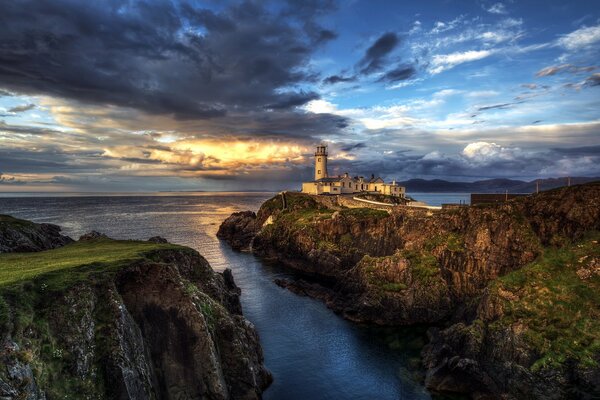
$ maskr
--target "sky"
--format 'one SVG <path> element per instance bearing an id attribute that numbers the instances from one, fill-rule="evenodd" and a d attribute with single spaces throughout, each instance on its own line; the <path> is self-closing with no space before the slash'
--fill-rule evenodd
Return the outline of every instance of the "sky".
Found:
<path id="1" fill-rule="evenodd" d="M 203 1 L 145 1 L 3 0 L 0 16 L 0 192 L 243 190 L 298 189 L 300 181 L 312 179 L 314 146 L 323 143 L 329 145 L 330 174 L 378 175 L 389 181 L 415 178 L 469 181 L 492 178 L 532 179 L 567 176 L 600 176 L 600 1 L 551 1 L 424 0 L 407 2 L 375 0 Z"/>

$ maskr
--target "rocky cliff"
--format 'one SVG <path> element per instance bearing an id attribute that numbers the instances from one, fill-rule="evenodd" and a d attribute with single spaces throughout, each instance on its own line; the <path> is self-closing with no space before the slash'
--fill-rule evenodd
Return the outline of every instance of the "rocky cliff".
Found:
<path id="1" fill-rule="evenodd" d="M 572 243 L 578 243 L 600 229 L 600 184 L 595 183 L 554 190 L 497 205 L 470 207 L 435 212 L 399 207 L 391 213 L 369 209 L 349 209 L 333 206 L 316 197 L 289 192 L 284 204 L 280 195 L 266 202 L 256 214 L 240 214 L 225 221 L 220 230 L 222 239 L 236 242 L 239 247 L 250 246 L 256 254 L 277 259 L 288 266 L 310 274 L 327 288 L 319 291 L 313 283 L 283 282 L 278 284 L 325 300 L 329 306 L 351 320 L 390 325 L 428 324 L 437 327 L 430 332 L 431 344 L 424 352 L 428 388 L 444 391 L 467 392 L 480 396 L 523 398 L 527 390 L 544 388 L 543 374 L 562 377 L 555 386 L 532 392 L 531 398 L 541 398 L 550 393 L 555 396 L 572 396 L 575 392 L 566 388 L 574 387 L 587 393 L 598 393 L 597 358 L 600 340 L 590 323 L 600 311 L 600 301 L 588 301 L 585 306 L 575 302 L 562 312 L 576 313 L 581 319 L 560 321 L 549 312 L 545 317 L 519 294 L 512 295 L 505 289 L 493 291 L 492 287 L 539 262 L 553 249 L 568 250 Z M 558 291 L 564 295 L 546 299 L 551 310 L 568 295 L 577 300 L 582 293 L 593 293 L 598 277 L 594 271 L 586 281 L 568 272 L 569 264 L 559 262 L 554 275 L 570 277 L 551 284 L 542 281 L 538 286 L 549 285 L 548 292 Z M 557 337 L 566 334 L 561 324 L 580 324 L 579 334 L 586 337 L 585 345 L 559 357 Z M 516 311 L 508 316 L 498 311 L 504 295 Z M 534 284 L 531 274 L 521 276 L 523 288 Z M 528 384 L 514 385 L 510 378 L 517 370 L 523 372 L 514 379 Z M 560 359 L 557 363 L 538 363 L 547 357 Z M 547 263 L 540 268 L 549 274 Z M 527 321 L 522 314 L 531 313 Z M 583 270 L 596 271 L 593 266 Z M 511 336 L 507 331 L 519 333 Z"/>
<path id="2" fill-rule="evenodd" d="M 11 252 L 17 252 L 40 251 L 59 247 L 71 242 L 71 238 L 60 234 L 61 229 L 59 226 L 51 224 L 38 224 L 9 216 L 0 214 L 0 253 Z"/>
<path id="3" fill-rule="evenodd" d="M 272 379 L 263 364 L 262 352 L 255 328 L 242 316 L 239 293 L 230 271 L 215 273 L 204 258 L 191 249 L 166 243 L 110 240 L 104 237 L 91 237 L 56 249 L 32 253 L 7 253 L 0 256 L 0 399 L 51 399 L 66 398 L 101 399 L 258 399 Z"/>

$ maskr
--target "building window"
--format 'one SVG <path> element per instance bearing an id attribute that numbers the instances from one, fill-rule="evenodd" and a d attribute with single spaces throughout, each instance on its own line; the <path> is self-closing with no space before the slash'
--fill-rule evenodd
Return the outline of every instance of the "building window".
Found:
<path id="1" fill-rule="evenodd" d="M 319 171 L 316 173 L 321 174 L 321 170 L 317 170 Z"/>
<path id="2" fill-rule="evenodd" d="M 375 186 L 374 189 L 374 191 L 377 191 L 377 186 Z"/>
<path id="3" fill-rule="evenodd" d="M 321 162 L 321 158 L 318 158 L 318 162 Z"/>

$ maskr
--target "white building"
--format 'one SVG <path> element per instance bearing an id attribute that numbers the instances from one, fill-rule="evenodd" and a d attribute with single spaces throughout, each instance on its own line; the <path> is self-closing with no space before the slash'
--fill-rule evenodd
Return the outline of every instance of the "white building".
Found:
<path id="1" fill-rule="evenodd" d="M 405 188 L 399 185 L 394 181 L 386 184 L 383 179 L 373 175 L 369 178 L 365 178 L 361 176 L 351 177 L 346 172 L 343 176 L 329 177 L 327 170 L 327 146 L 321 145 L 316 147 L 315 158 L 315 181 L 303 182 L 302 187 L 302 192 L 310 194 L 332 194 L 337 195 L 342 194 L 365 193 L 374 193 L 395 196 L 404 197 L 405 193 Z"/>

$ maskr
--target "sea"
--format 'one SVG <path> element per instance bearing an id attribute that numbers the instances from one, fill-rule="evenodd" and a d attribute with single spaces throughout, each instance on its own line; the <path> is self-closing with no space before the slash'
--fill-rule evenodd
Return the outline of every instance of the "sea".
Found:
<path id="1" fill-rule="evenodd" d="M 0 193 L 0 213 L 34 221 L 57 224 L 63 228 L 63 234 L 76 238 L 94 229 L 116 239 L 145 239 L 159 235 L 174 243 L 189 246 L 200 252 L 217 272 L 231 267 L 237 285 L 242 289 L 241 300 L 245 317 L 254 324 L 259 334 L 264 353 L 266 366 L 274 375 L 274 382 L 264 394 L 266 400 L 391 399 L 436 399 L 420 383 L 419 352 L 425 342 L 424 330 L 420 328 L 375 328 L 346 321 L 327 308 L 322 302 L 295 294 L 276 285 L 273 281 L 278 278 L 296 279 L 296 275 L 279 265 L 265 262 L 250 253 L 233 251 L 215 236 L 220 223 L 233 212 L 245 210 L 257 211 L 261 203 L 275 193 L 206 192 L 178 193 L 108 194 L 73 193 L 52 195 L 37 193 L 18 194 Z M 413 198 L 435 205 L 468 201 L 468 194 L 426 194 L 412 193 Z"/>

